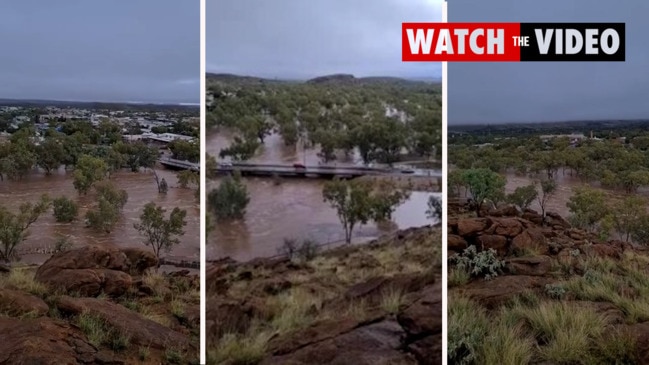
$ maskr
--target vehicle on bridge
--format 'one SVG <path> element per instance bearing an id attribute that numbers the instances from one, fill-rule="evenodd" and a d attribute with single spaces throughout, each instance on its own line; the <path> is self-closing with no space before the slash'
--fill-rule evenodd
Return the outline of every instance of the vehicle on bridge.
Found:
<path id="1" fill-rule="evenodd" d="M 300 163 L 294 163 L 293 166 L 296 169 L 306 169 L 306 166 Z"/>

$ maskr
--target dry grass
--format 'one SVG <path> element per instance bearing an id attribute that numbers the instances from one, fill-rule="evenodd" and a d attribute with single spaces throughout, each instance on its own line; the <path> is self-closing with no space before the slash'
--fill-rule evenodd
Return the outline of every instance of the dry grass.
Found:
<path id="1" fill-rule="evenodd" d="M 266 351 L 266 343 L 271 336 L 289 336 L 320 321 L 338 320 L 344 317 L 362 320 L 377 309 L 394 314 L 402 308 L 404 296 L 400 290 L 389 290 L 383 293 L 378 307 L 369 308 L 365 300 L 347 302 L 342 296 L 350 286 L 364 282 L 371 278 L 415 273 L 422 274 L 441 268 L 441 229 L 434 229 L 426 234 L 415 235 L 398 243 L 387 241 L 355 247 L 350 252 L 348 247 L 342 248 L 344 252 L 331 251 L 322 253 L 308 262 L 300 262 L 298 267 L 278 274 L 262 267 L 251 267 L 242 265 L 226 276 L 230 284 L 224 297 L 233 300 L 246 301 L 252 297 L 264 303 L 260 318 L 253 318 L 251 329 L 244 335 L 227 334 L 209 344 L 209 363 L 252 364 L 261 359 Z M 290 282 L 290 287 L 279 292 L 265 290 L 265 284 L 272 279 Z M 253 274 L 251 280 L 237 280 L 237 272 L 249 271 Z"/>
<path id="2" fill-rule="evenodd" d="M 274 314 L 270 324 L 272 329 L 280 333 L 286 333 L 293 330 L 304 328 L 314 322 L 322 306 L 322 301 L 320 297 L 300 288 L 296 288 L 267 299 L 267 305 L 270 310 Z"/>
<path id="3" fill-rule="evenodd" d="M 252 365 L 256 364 L 263 358 L 267 344 L 272 335 L 271 333 L 262 331 L 260 332 L 255 330 L 250 331 L 248 335 L 242 336 L 228 334 L 221 338 L 216 346 L 208 351 L 207 358 L 207 364 L 214 365 L 226 363 L 233 365 Z"/>
<path id="4" fill-rule="evenodd" d="M 448 286 L 451 287 L 460 286 L 466 284 L 470 281 L 471 277 L 470 273 L 466 269 L 458 268 L 449 268 L 448 273 Z"/>
<path id="5" fill-rule="evenodd" d="M 0 288 L 3 288 L 24 291 L 37 296 L 42 297 L 46 296 L 49 293 L 49 289 L 43 284 L 34 280 L 35 273 L 33 269 L 27 268 L 13 268 L 9 274 L 5 275 L 0 275 Z"/>
<path id="6" fill-rule="evenodd" d="M 511 311 L 526 324 L 527 330 L 542 346 L 538 350 L 540 358 L 555 363 L 578 363 L 590 355 L 592 342 L 598 339 L 604 332 L 608 323 L 607 317 L 597 314 L 594 310 L 563 302 L 542 302 L 538 307 L 516 307 Z"/>
<path id="7" fill-rule="evenodd" d="M 634 337 L 621 326 L 616 325 L 614 319 L 596 311 L 594 307 L 584 305 L 583 301 L 608 302 L 614 305 L 624 313 L 628 323 L 649 321 L 649 303 L 638 298 L 649 298 L 649 283 L 646 279 L 648 258 L 642 255 L 626 253 L 620 261 L 589 257 L 580 258 L 580 265 L 585 269 L 584 274 L 556 284 L 566 289 L 565 299 L 557 300 L 542 299 L 530 292 L 520 295 L 498 309 L 488 312 L 477 303 L 467 298 L 451 294 L 449 305 L 448 337 L 449 341 L 449 359 L 459 364 L 518 364 L 541 363 L 564 364 L 636 364 Z M 569 299 L 581 300 L 574 303 Z"/>
<path id="8" fill-rule="evenodd" d="M 382 293 L 381 302 L 381 308 L 386 312 L 390 314 L 397 314 L 400 310 L 404 302 L 403 299 L 403 294 L 401 290 L 394 288 L 390 287 L 389 289 Z"/>

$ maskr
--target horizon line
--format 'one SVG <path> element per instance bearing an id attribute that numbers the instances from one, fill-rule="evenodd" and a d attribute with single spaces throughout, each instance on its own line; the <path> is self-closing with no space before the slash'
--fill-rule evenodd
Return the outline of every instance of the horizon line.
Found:
<path id="1" fill-rule="evenodd" d="M 127 101 L 105 100 L 85 100 L 63 99 L 32 98 L 22 98 L 0 97 L 0 103 L 8 101 L 19 102 L 35 102 L 44 103 L 48 102 L 63 103 L 79 103 L 90 104 L 94 103 L 109 104 L 120 104 L 143 105 L 165 105 L 188 106 L 195 106 L 200 107 L 201 103 L 197 102 L 192 103 L 188 102 L 174 102 L 152 101 Z"/>

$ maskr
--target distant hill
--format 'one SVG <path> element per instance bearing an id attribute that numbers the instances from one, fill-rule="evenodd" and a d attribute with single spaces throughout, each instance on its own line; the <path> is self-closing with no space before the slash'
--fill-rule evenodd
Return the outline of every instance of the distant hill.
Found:
<path id="1" fill-rule="evenodd" d="M 233 74 L 221 73 L 211 73 L 207 72 L 206 75 L 206 81 L 231 83 L 250 84 L 277 83 L 296 82 L 291 80 L 276 79 L 272 79 L 250 76 L 237 75 Z"/>
<path id="2" fill-rule="evenodd" d="M 536 122 L 508 123 L 503 123 L 448 125 L 448 134 L 499 135 L 527 135 L 550 134 L 568 134 L 577 131 L 585 133 L 592 130 L 597 131 L 607 130 L 611 131 L 616 130 L 631 129 L 646 130 L 649 120 L 576 120 L 572 121 Z"/>
<path id="3" fill-rule="evenodd" d="M 410 79 L 386 76 L 382 76 L 362 77 L 358 78 L 351 74 L 347 74 L 341 73 L 321 76 L 306 80 L 271 79 L 251 76 L 245 76 L 232 74 L 218 73 L 206 73 L 206 81 L 248 84 L 273 83 L 290 83 L 303 82 L 309 84 L 349 85 L 351 84 L 362 85 L 398 84 L 407 86 L 408 85 L 439 84 L 441 80 L 433 78 L 428 78 Z"/>

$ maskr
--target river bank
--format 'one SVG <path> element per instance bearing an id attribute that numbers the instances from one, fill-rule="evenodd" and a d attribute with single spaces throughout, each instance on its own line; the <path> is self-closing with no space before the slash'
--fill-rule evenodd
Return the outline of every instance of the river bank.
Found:
<path id="1" fill-rule="evenodd" d="M 441 228 L 420 227 L 399 231 L 362 245 L 350 245 L 325 251 L 307 260 L 282 258 L 260 259 L 239 263 L 229 260 L 222 260 L 207 267 L 207 309 L 208 363 L 217 364 L 247 359 L 249 364 L 273 364 L 277 363 L 316 364 L 334 363 L 340 359 L 360 364 L 375 364 L 381 362 L 405 364 L 433 364 L 441 361 Z M 382 341 L 369 341 L 380 334 Z"/>

